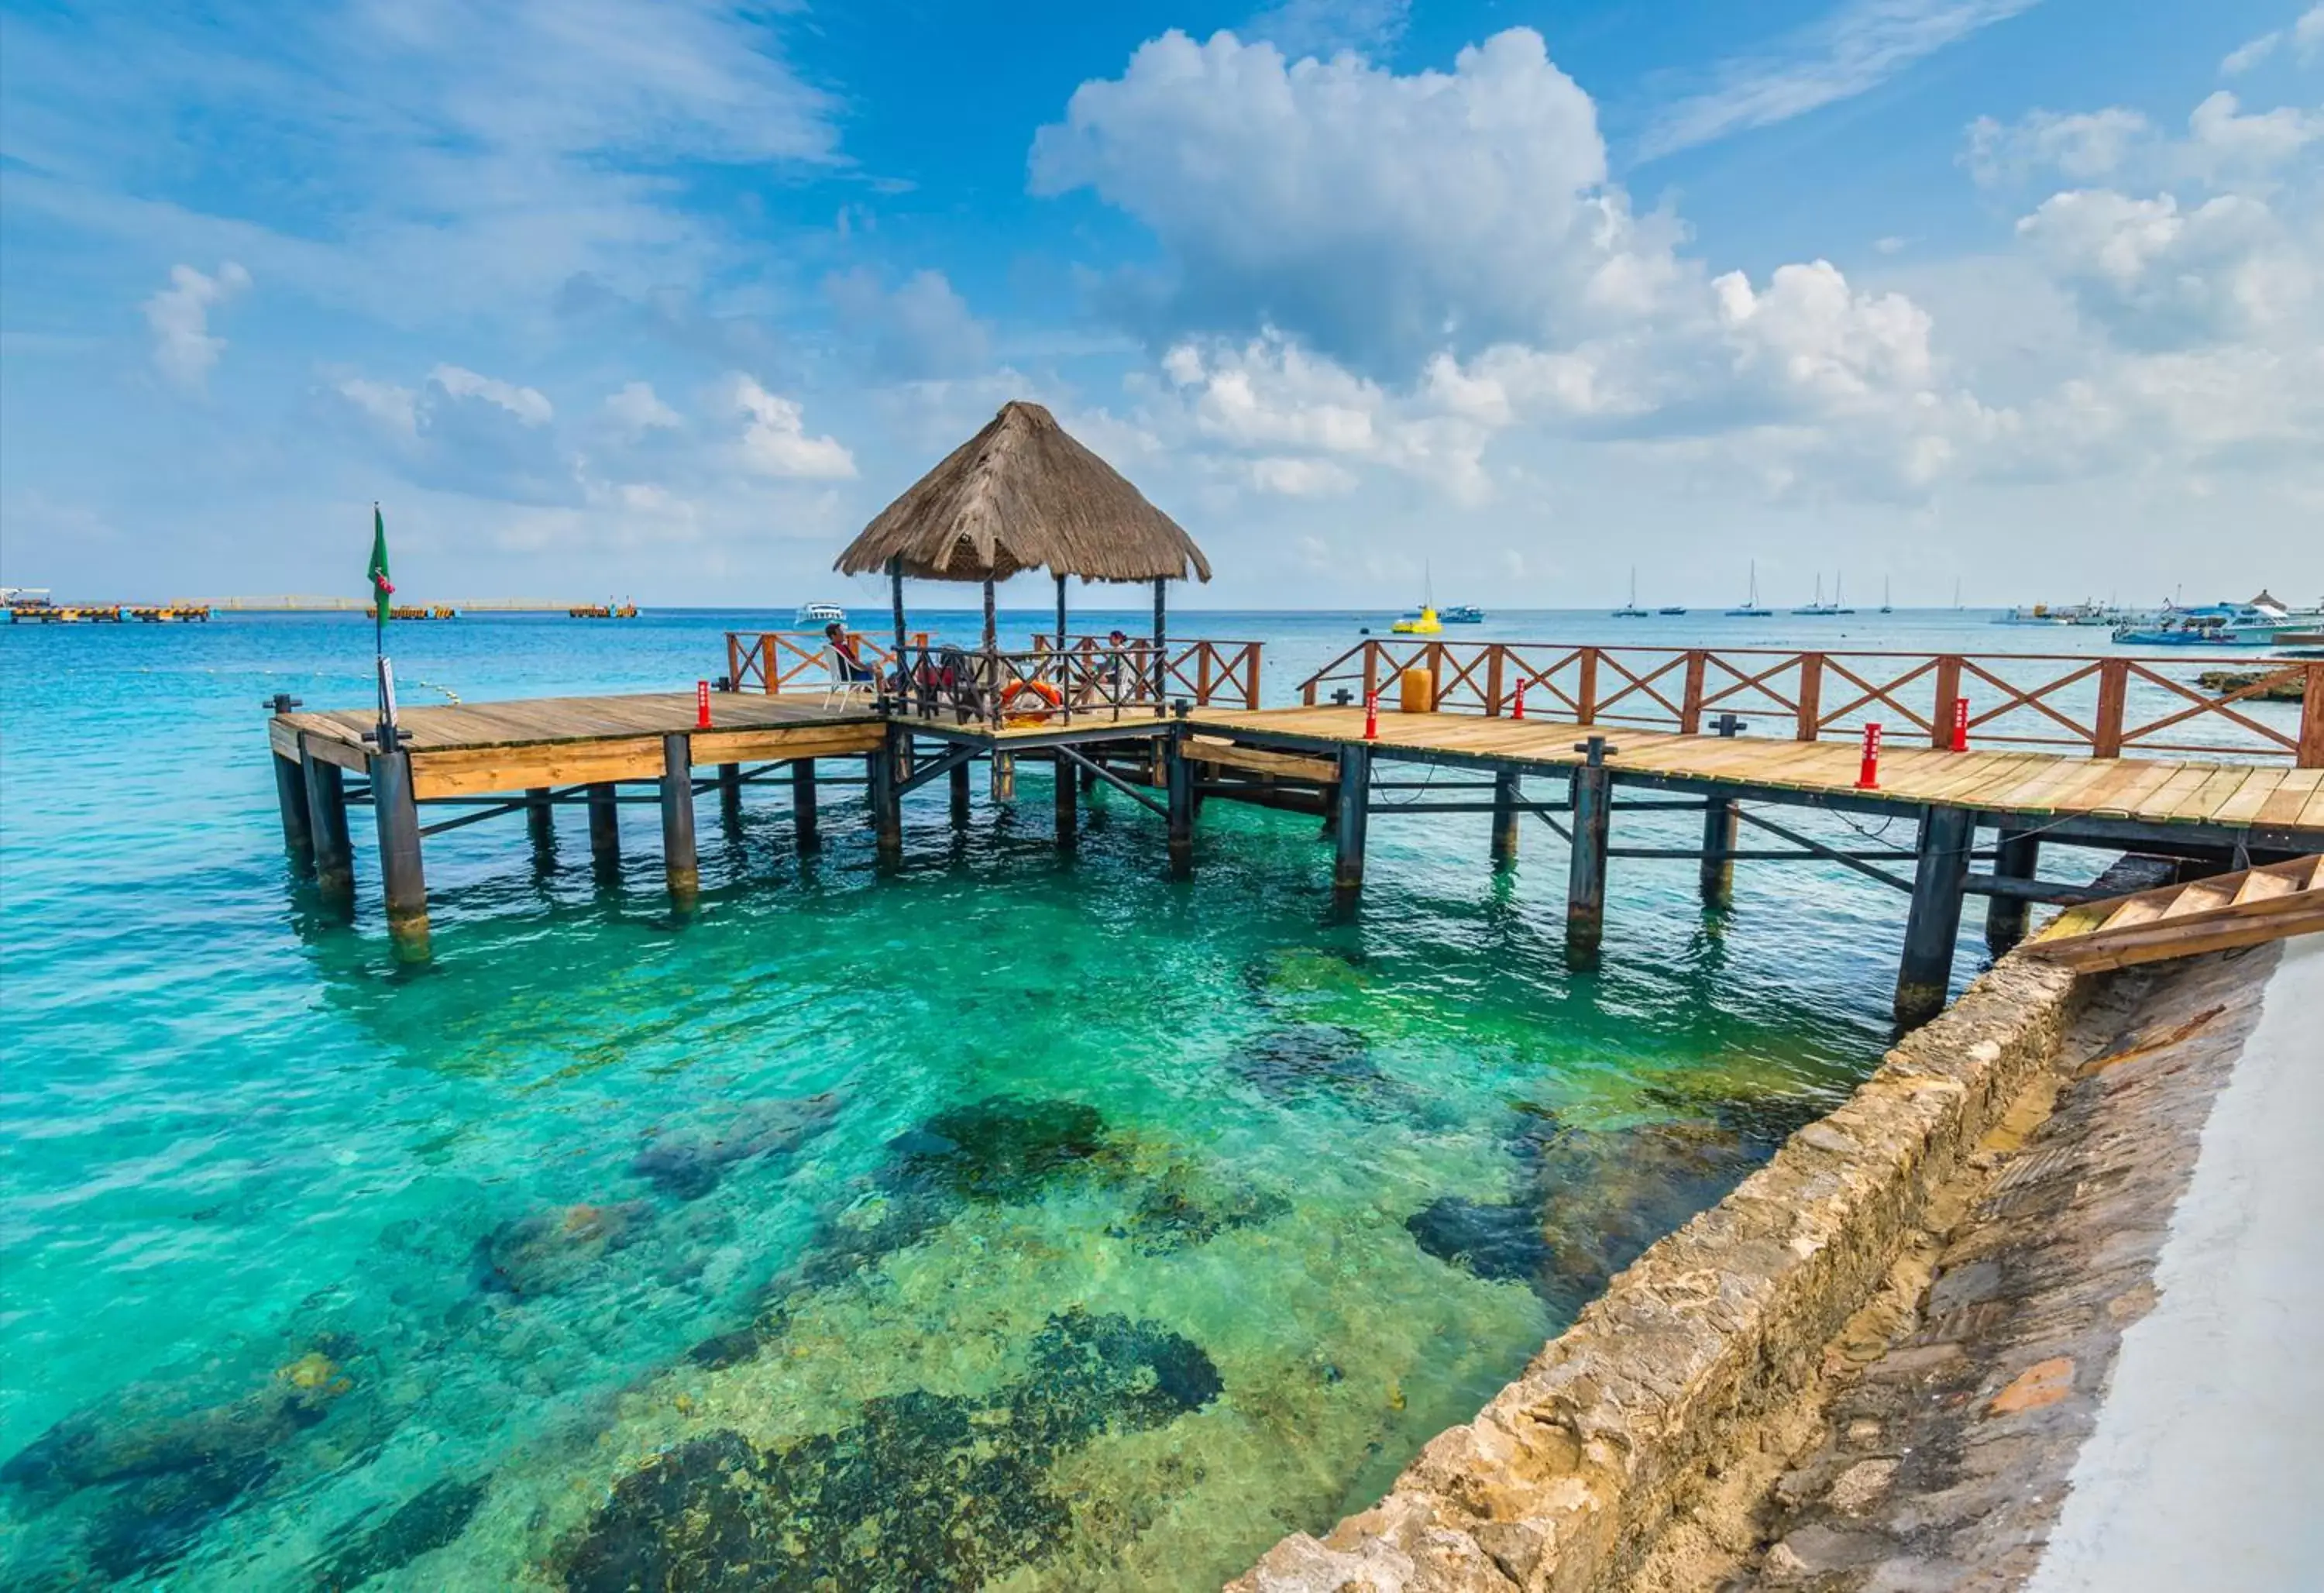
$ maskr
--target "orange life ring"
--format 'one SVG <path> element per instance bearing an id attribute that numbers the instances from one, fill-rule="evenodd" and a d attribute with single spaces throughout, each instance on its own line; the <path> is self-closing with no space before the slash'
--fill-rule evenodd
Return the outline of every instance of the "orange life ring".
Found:
<path id="1" fill-rule="evenodd" d="M 1003 710 L 1012 722 L 1039 723 L 1045 720 L 1050 712 L 1063 707 L 1064 696 L 1060 690 L 1047 680 L 1037 678 L 1019 678 L 1014 681 L 1004 694 L 1002 701 Z M 1021 693 L 1030 693 L 1047 706 L 1024 714 L 1015 711 L 1018 699 Z"/>

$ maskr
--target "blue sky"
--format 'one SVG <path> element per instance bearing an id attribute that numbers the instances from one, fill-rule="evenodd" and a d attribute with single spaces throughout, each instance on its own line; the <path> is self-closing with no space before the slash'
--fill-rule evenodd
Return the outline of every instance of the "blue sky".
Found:
<path id="1" fill-rule="evenodd" d="M 1904 601 L 2014 600 L 2324 587 L 2324 5 L 2033 0 L 1847 0 L 1757 5 L 1288 0 L 1275 4 L 717 5 L 706 0 L 364 0 L 297 6 L 5 4 L 0 16 L 0 560 L 6 580 L 106 597 L 355 589 L 378 498 L 412 596 L 632 594 L 645 603 L 770 603 L 858 595 L 828 564 L 861 523 L 1010 396 L 1039 399 L 1194 532 L 1219 571 L 1199 605 L 1398 605 L 1430 569 L 1438 595 L 1507 607 L 1606 602 L 1637 565 L 1643 597 L 1711 604 L 1737 595 L 1748 558 L 1777 601 L 1837 568 Z"/>

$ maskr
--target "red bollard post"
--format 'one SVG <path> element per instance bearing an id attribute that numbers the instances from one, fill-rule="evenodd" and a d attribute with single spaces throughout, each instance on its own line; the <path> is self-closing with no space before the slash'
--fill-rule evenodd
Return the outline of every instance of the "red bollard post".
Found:
<path id="1" fill-rule="evenodd" d="M 1521 679 L 1516 685 L 1513 708 L 1511 717 L 1513 720 L 1523 720 L 1525 717 L 1525 698 L 1526 681 Z"/>
<path id="2" fill-rule="evenodd" d="M 1370 691 L 1365 695 L 1366 715 L 1364 739 L 1370 741 L 1378 740 L 1378 692 Z"/>
<path id="3" fill-rule="evenodd" d="M 1859 774 L 1856 788 L 1861 790 L 1877 789 L 1877 766 L 1881 743 L 1881 726 L 1877 722 L 1869 722 L 1864 727 L 1862 757 Z"/>
<path id="4" fill-rule="evenodd" d="M 1957 754 L 1968 751 L 1968 733 L 1969 719 L 1969 703 L 1966 698 L 1957 696 L 1953 700 L 1953 710 L 1950 749 Z"/>
<path id="5" fill-rule="evenodd" d="M 709 683 L 706 681 L 699 681 L 697 684 L 697 718 L 696 728 L 708 729 L 712 727 Z"/>

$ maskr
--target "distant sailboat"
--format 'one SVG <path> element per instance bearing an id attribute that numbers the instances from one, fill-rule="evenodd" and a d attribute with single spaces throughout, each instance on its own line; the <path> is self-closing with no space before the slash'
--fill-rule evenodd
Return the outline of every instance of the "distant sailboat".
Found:
<path id="1" fill-rule="evenodd" d="M 1812 604 L 1794 608 L 1792 612 L 1794 616 L 1828 616 L 1838 612 L 1836 605 L 1827 605 L 1822 598 L 1820 572 L 1816 579 L 1815 597 Z"/>
<path id="2" fill-rule="evenodd" d="M 1882 615 L 1893 613 L 1893 608 L 1890 599 L 1890 584 L 1887 578 L 1884 578 L 1883 601 L 1878 610 Z"/>
<path id="3" fill-rule="evenodd" d="M 1833 601 L 1827 613 L 1834 615 L 1852 615 L 1856 613 L 1855 609 L 1844 607 L 1841 595 L 1842 572 L 1835 570 L 1835 588 Z"/>
<path id="4" fill-rule="evenodd" d="M 1647 611 L 1637 606 L 1637 599 L 1636 567 L 1632 566 L 1630 572 L 1629 597 L 1627 604 L 1611 612 L 1613 617 L 1647 617 Z"/>
<path id="5" fill-rule="evenodd" d="M 1957 612 L 1962 608 L 1961 596 L 1961 582 L 1957 577 L 1952 607 Z"/>
<path id="6" fill-rule="evenodd" d="M 1726 611 L 1727 616 L 1732 617 L 1766 617 L 1772 615 L 1772 609 L 1761 606 L 1757 597 L 1756 580 L 1756 560 L 1751 560 L 1748 592 L 1745 604 Z"/>

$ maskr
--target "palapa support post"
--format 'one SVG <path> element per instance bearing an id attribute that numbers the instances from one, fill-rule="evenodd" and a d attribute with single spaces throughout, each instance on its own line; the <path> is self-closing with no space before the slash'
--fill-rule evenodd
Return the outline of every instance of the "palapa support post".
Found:
<path id="1" fill-rule="evenodd" d="M 1495 867 L 1507 868 L 1517 861 L 1522 792 L 1521 776 L 1514 771 L 1502 771 L 1495 773 L 1491 822 L 1491 858 Z"/>
<path id="2" fill-rule="evenodd" d="M 996 750 L 990 756 L 990 797 L 994 802 L 1010 802 L 1014 801 L 1016 793 L 1016 755 Z"/>
<path id="3" fill-rule="evenodd" d="M 368 768 L 377 831 L 388 927 L 392 944 L 401 960 L 421 961 L 429 956 L 429 931 L 420 838 L 409 753 L 400 750 L 370 754 Z"/>
<path id="4" fill-rule="evenodd" d="M 536 863 L 553 860 L 555 847 L 555 825 L 551 787 L 527 788 L 527 823 L 530 839 L 536 854 Z"/>
<path id="5" fill-rule="evenodd" d="M 2027 900 L 1996 894 L 1988 898 L 1986 928 L 1987 945 L 1997 956 L 2005 953 L 2024 940 L 2031 903 Z M 1994 872 L 1999 877 L 2029 880 L 2036 877 L 2041 843 L 2036 834 L 2004 829 L 1999 836 Z"/>
<path id="6" fill-rule="evenodd" d="M 1941 1013 L 1947 998 L 1975 832 L 1973 810 L 1934 806 L 1924 808 L 1920 829 L 1915 877 L 1894 1005 L 1895 1019 L 1900 1027 L 1914 1027 Z"/>
<path id="7" fill-rule="evenodd" d="M 616 787 L 609 783 L 592 783 L 587 789 L 587 809 L 593 866 L 603 874 L 613 875 L 620 871 L 621 849 Z"/>
<path id="8" fill-rule="evenodd" d="M 1166 598 L 1167 578 L 1158 577 L 1154 579 L 1153 632 L 1154 658 L 1153 664 L 1153 687 L 1157 716 L 1167 712 L 1165 699 L 1167 671 Z"/>
<path id="9" fill-rule="evenodd" d="M 352 905 L 354 893 L 351 848 L 342 771 L 338 765 L 316 756 L 303 734 L 300 739 L 303 783 L 308 804 L 318 891 L 325 900 L 337 906 Z"/>
<path id="10" fill-rule="evenodd" d="M 880 749 L 870 755 L 870 792 L 874 821 L 877 858 L 881 865 L 891 867 L 900 864 L 902 857 L 899 782 L 895 738 L 891 732 Z"/>
<path id="11" fill-rule="evenodd" d="M 972 799 L 970 763 L 964 760 L 953 765 L 948 773 L 951 824 L 956 829 L 966 829 L 971 822 Z"/>
<path id="12" fill-rule="evenodd" d="M 1344 744 L 1339 748 L 1333 884 L 1334 905 L 1343 909 L 1352 906 L 1361 889 L 1363 880 L 1371 754 L 1370 747 Z"/>
<path id="13" fill-rule="evenodd" d="M 1195 808 L 1195 800 L 1193 761 L 1185 755 L 1183 734 L 1169 736 L 1166 755 L 1166 778 L 1169 866 L 1170 877 L 1177 880 L 1191 877 L 1193 871 L 1193 838 Z"/>
<path id="14" fill-rule="evenodd" d="M 819 848 L 816 764 L 812 756 L 793 759 L 790 765 L 795 844 L 800 855 L 813 854 Z"/>
<path id="15" fill-rule="evenodd" d="M 1735 861 L 1730 855 L 1738 843 L 1740 820 L 1734 799 L 1714 795 L 1706 801 L 1700 877 L 1700 895 L 1705 904 L 1718 909 L 1731 905 Z M 1731 738 L 1748 729 L 1748 724 L 1731 712 L 1723 713 L 1711 722 L 1711 727 L 1720 738 Z"/>
<path id="16" fill-rule="evenodd" d="M 890 577 L 896 671 L 895 690 L 899 709 L 908 705 L 913 677 L 908 655 L 904 598 L 902 561 L 899 557 L 888 560 L 887 570 Z"/>
<path id="17" fill-rule="evenodd" d="M 1607 755 L 1619 751 L 1594 735 L 1573 748 L 1585 755 L 1586 762 L 1573 770 L 1572 792 L 1572 827 L 1565 941 L 1570 961 L 1582 967 L 1595 962 L 1602 939 L 1613 776 L 1604 762 Z"/>
<path id="18" fill-rule="evenodd" d="M 682 912 L 691 908 L 697 899 L 699 884 L 691 765 L 691 736 L 674 732 L 663 736 L 664 767 L 659 784 L 660 807 L 666 884 L 674 906 Z"/>
<path id="19" fill-rule="evenodd" d="M 1079 796 L 1075 771 L 1064 753 L 1054 753 L 1055 783 L 1054 796 L 1057 839 L 1061 846 L 1072 846 L 1077 838 Z"/>

